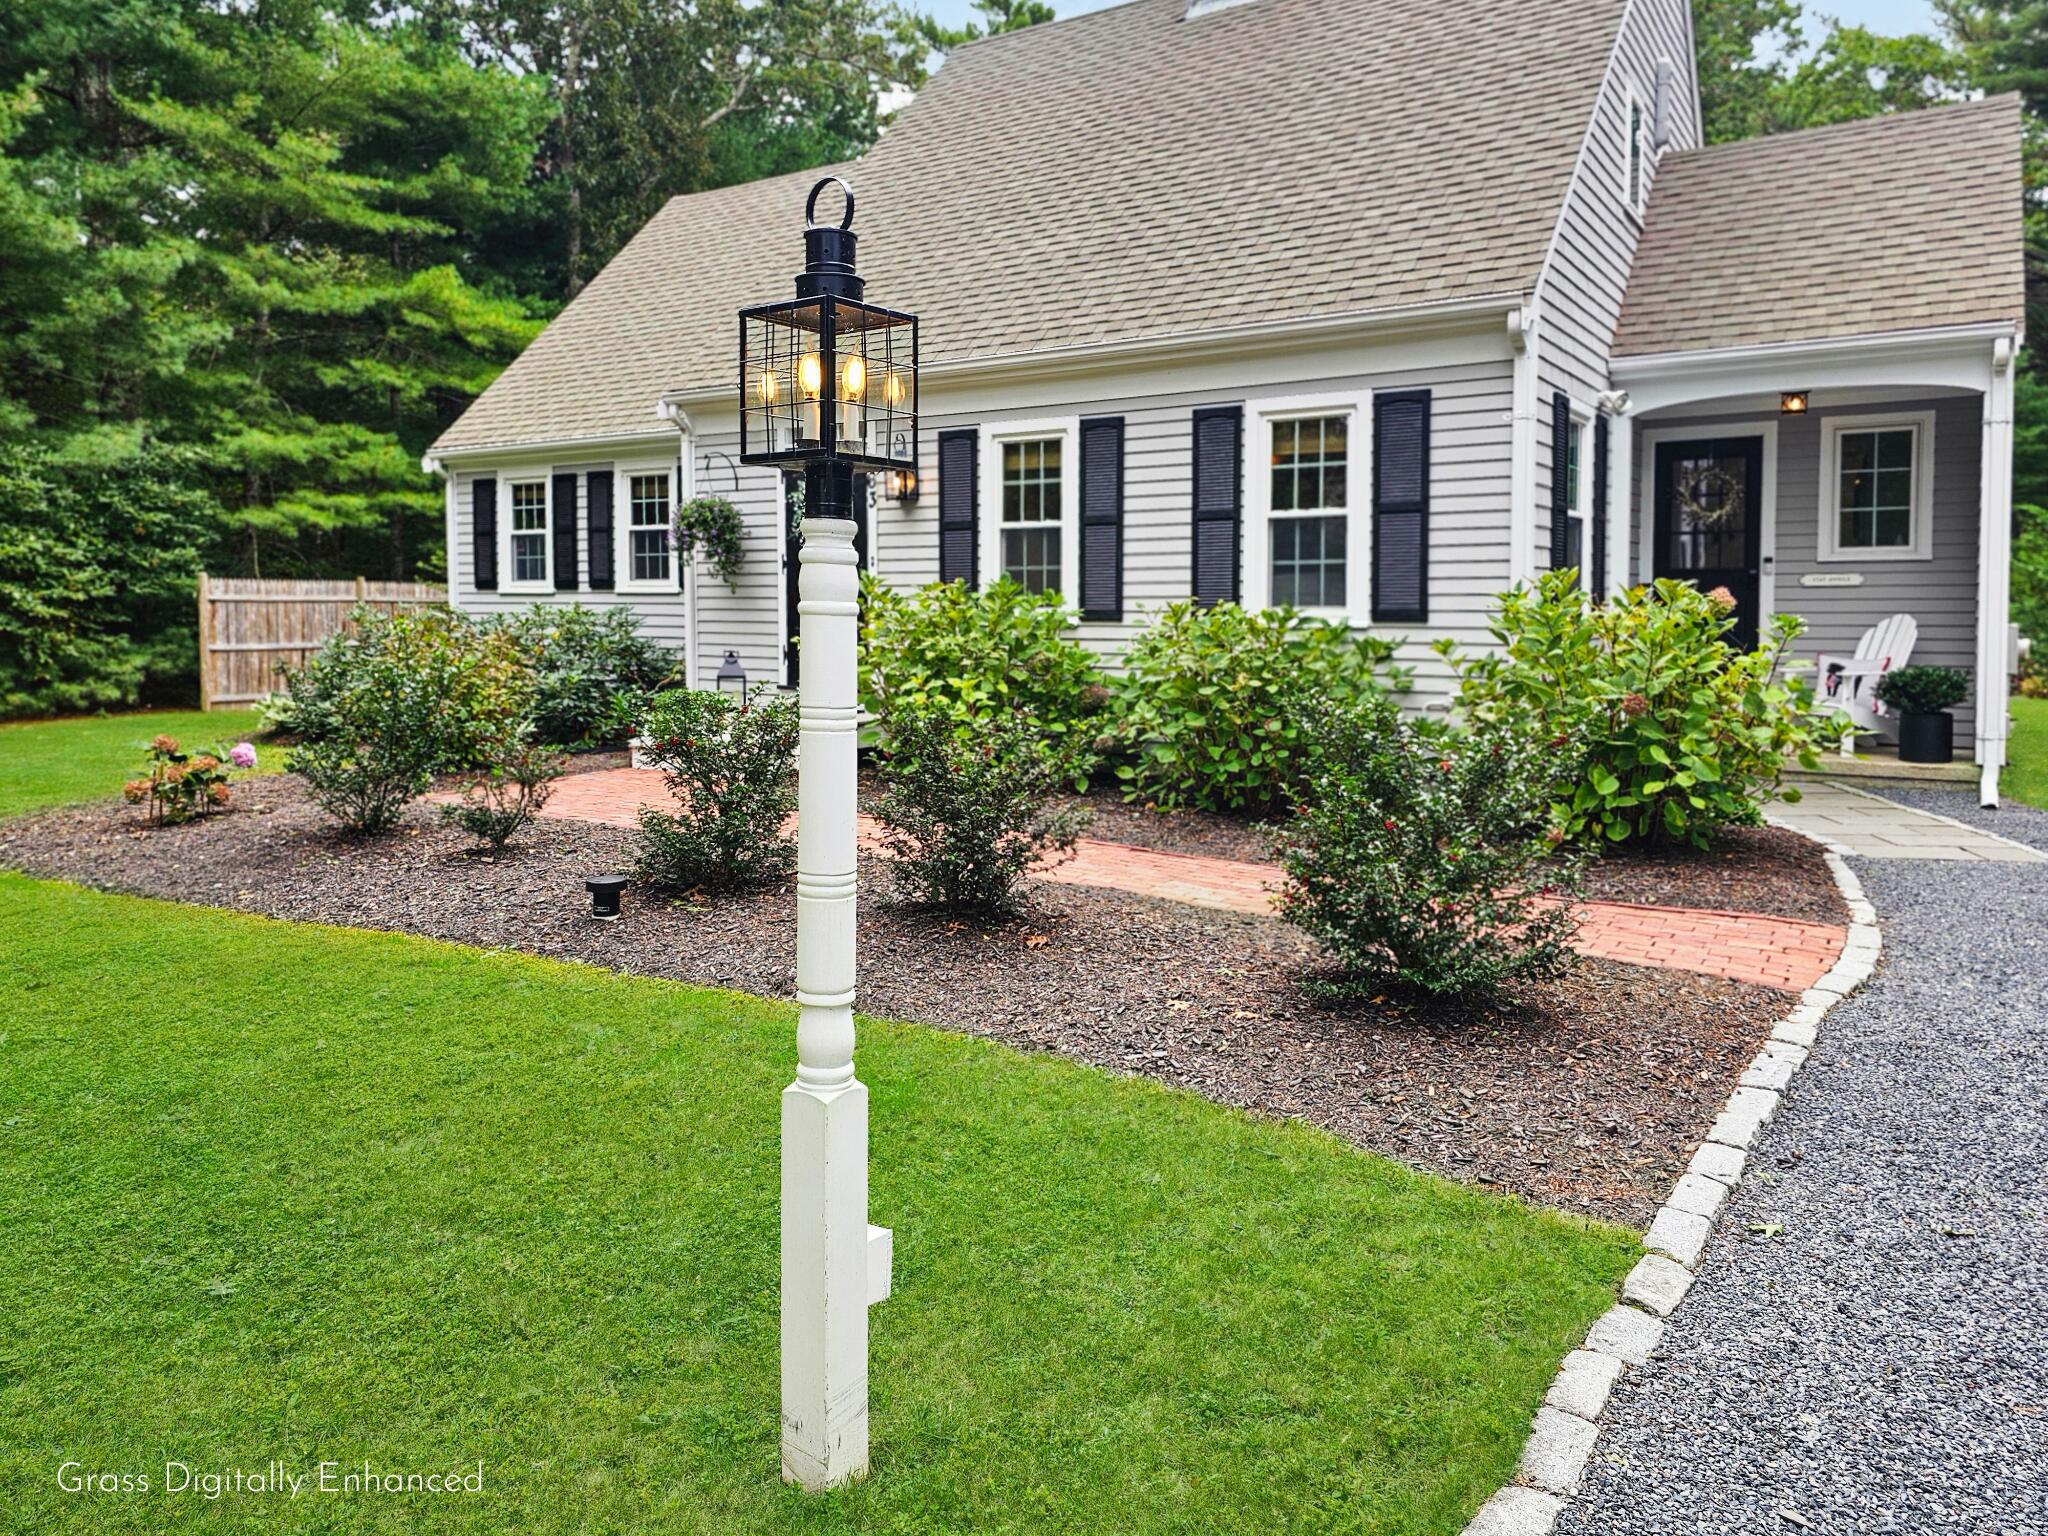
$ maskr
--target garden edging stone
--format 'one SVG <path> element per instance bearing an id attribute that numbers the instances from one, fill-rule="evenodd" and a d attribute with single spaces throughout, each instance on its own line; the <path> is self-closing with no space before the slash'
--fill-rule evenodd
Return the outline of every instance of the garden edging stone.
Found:
<path id="1" fill-rule="evenodd" d="M 1513 1481 L 1486 1502 L 1465 1529 L 1464 1536 L 1547 1536 L 1577 1487 L 1597 1442 L 1601 1416 L 1622 1373 L 1647 1361 L 1688 1293 L 1717 1220 L 1743 1175 L 1749 1147 L 1775 1112 L 1817 1042 L 1819 1025 L 1827 1012 L 1870 978 L 1883 948 L 1875 911 L 1838 848 L 1824 843 L 1826 861 L 1851 915 L 1847 941 L 1833 968 L 1776 1024 L 1643 1237 L 1645 1255 L 1624 1281 L 1620 1303 L 1592 1324 L 1583 1346 L 1568 1354 L 1533 1423 Z"/>

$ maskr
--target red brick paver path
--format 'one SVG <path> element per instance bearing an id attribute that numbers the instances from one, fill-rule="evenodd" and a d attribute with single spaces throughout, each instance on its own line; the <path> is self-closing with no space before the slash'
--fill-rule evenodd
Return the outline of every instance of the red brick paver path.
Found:
<path id="1" fill-rule="evenodd" d="M 1582 903 L 1575 947 L 1583 954 L 1635 964 L 1682 969 L 1795 991 L 1810 987 L 1833 966 L 1847 938 L 1840 926 L 1739 912 L 1604 902 Z M 1074 858 L 1039 877 L 1070 884 L 1116 889 L 1210 908 L 1256 914 L 1269 913 L 1281 873 L 1272 865 L 1159 851 L 1092 839 L 1081 839 Z M 643 806 L 667 807 L 671 802 L 657 770 L 624 768 L 569 776 L 558 781 L 544 815 L 632 828 Z M 863 847 L 879 848 L 879 826 L 862 815 L 859 830 Z"/>

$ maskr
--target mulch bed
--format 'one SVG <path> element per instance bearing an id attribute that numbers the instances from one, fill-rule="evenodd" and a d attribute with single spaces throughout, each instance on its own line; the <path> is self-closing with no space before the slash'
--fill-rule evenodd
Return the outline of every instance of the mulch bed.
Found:
<path id="1" fill-rule="evenodd" d="M 1588 867 L 1584 894 L 1590 898 L 1656 905 L 1737 910 L 1839 925 L 1848 923 L 1848 912 L 1819 845 L 1794 832 L 1775 827 L 1723 828 L 1708 851 L 1682 848 L 1608 850 Z"/>
<path id="2" fill-rule="evenodd" d="M 1639 1225 L 1647 1221 L 1788 999 L 1783 994 L 1722 979 L 1587 960 L 1567 982 L 1530 988 L 1504 1007 L 1318 1006 L 1293 981 L 1317 963 L 1312 944 L 1279 920 L 1212 912 L 1120 893 L 1039 883 L 1027 917 L 984 929 L 889 903 L 887 869 L 863 861 L 861 1006 L 868 1012 L 961 1029 L 1168 1081 L 1250 1110 L 1300 1118 L 1403 1160 L 1552 1204 Z M 632 833 L 592 824 L 549 820 L 498 859 L 475 855 L 425 807 L 415 807 L 398 833 L 364 845 L 335 836 L 291 778 L 238 784 L 235 810 L 209 821 L 153 831 L 118 803 L 76 807 L 0 825 L 0 863 L 90 885 L 298 919 L 397 930 L 785 997 L 793 993 L 794 899 L 789 888 L 704 902 L 632 890 L 622 922 L 592 923 L 581 883 L 588 874 L 630 867 Z"/>

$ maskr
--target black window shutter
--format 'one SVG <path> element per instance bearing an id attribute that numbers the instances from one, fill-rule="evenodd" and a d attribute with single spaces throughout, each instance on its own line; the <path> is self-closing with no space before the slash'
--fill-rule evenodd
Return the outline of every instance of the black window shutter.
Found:
<path id="1" fill-rule="evenodd" d="M 1554 394 L 1551 490 L 1552 504 L 1550 531 L 1550 566 L 1552 570 L 1564 568 L 1568 557 L 1568 475 L 1570 411 L 1568 396 L 1561 391 Z"/>
<path id="2" fill-rule="evenodd" d="M 472 481 L 472 533 L 473 587 L 479 591 L 495 591 L 498 586 L 497 536 L 497 482 L 493 477 Z"/>
<path id="3" fill-rule="evenodd" d="M 1193 532 L 1192 595 L 1203 606 L 1238 601 L 1242 502 L 1242 407 L 1236 406 L 1202 408 L 1193 412 L 1193 469 L 1192 474 Z"/>
<path id="4" fill-rule="evenodd" d="M 941 581 L 965 581 L 970 587 L 978 585 L 977 465 L 979 434 L 977 427 L 939 432 L 938 437 L 939 501 L 939 577 Z"/>
<path id="5" fill-rule="evenodd" d="M 606 471 L 590 471 L 586 477 L 586 512 L 588 564 L 588 586 L 595 591 L 609 591 L 615 588 L 613 473 Z"/>
<path id="6" fill-rule="evenodd" d="M 1428 619 L 1431 394 L 1427 389 L 1380 394 L 1374 397 L 1373 448 L 1373 620 L 1387 622 L 1422 622 Z"/>
<path id="7" fill-rule="evenodd" d="M 554 555 L 554 585 L 557 591 L 575 591 L 578 587 L 577 496 L 577 477 L 570 473 L 553 475 L 552 524 Z"/>
<path id="8" fill-rule="evenodd" d="M 1610 417 L 1603 413 L 1596 417 L 1594 424 L 1592 507 L 1593 527 L 1591 531 L 1592 563 L 1591 581 L 1595 601 L 1604 600 L 1607 590 Z"/>
<path id="9" fill-rule="evenodd" d="M 1084 620 L 1117 621 L 1123 618 L 1122 604 L 1124 421 L 1121 417 L 1084 418 L 1080 423 L 1080 560 L 1081 616 Z"/>

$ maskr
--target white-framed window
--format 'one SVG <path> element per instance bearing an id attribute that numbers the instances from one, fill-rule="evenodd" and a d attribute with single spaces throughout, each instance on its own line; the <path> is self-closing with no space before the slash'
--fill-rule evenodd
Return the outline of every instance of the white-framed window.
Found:
<path id="1" fill-rule="evenodd" d="M 1881 417 L 1840 416 L 1825 420 L 1822 431 L 1822 477 L 1818 558 L 1824 561 L 1859 563 L 1870 561 L 1932 559 L 1933 412 L 1920 412 Z"/>
<path id="2" fill-rule="evenodd" d="M 1588 419 L 1575 414 L 1570 417 L 1567 435 L 1566 492 L 1566 530 L 1565 567 L 1578 570 L 1581 587 L 1590 590 L 1591 576 L 1591 427 Z"/>
<path id="3" fill-rule="evenodd" d="M 981 580 L 988 585 L 1005 575 L 1033 593 L 1051 592 L 1077 602 L 1079 586 L 1078 483 L 1078 417 L 988 424 L 982 430 L 980 469 Z"/>
<path id="4" fill-rule="evenodd" d="M 1640 214 L 1645 205 L 1652 166 L 1652 118 L 1642 96 L 1631 87 L 1624 101 L 1625 141 L 1623 167 L 1623 191 L 1626 205 L 1632 212 Z"/>
<path id="5" fill-rule="evenodd" d="M 1253 606 L 1288 606 L 1321 616 L 1363 623 L 1370 608 L 1369 573 L 1370 530 L 1369 403 L 1355 398 L 1299 398 L 1249 402 L 1244 547 L 1246 597 Z"/>
<path id="6" fill-rule="evenodd" d="M 552 590 L 552 555 L 550 531 L 550 484 L 547 478 L 508 481 L 506 522 L 508 543 L 506 574 L 508 587 Z"/>
<path id="7" fill-rule="evenodd" d="M 616 558 L 620 590 L 675 592 L 678 581 L 678 563 L 674 549 L 672 479 L 669 467 L 623 467 L 617 481 L 622 504 L 615 512 L 617 547 Z"/>

